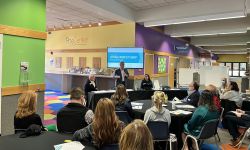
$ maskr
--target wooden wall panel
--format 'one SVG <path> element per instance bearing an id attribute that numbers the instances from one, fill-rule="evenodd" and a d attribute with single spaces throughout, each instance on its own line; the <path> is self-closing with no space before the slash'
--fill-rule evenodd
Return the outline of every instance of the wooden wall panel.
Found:
<path id="1" fill-rule="evenodd" d="M 93 57 L 93 68 L 100 69 L 101 67 L 101 57 Z"/>
<path id="2" fill-rule="evenodd" d="M 174 88 L 174 66 L 176 59 L 175 57 L 170 57 L 169 66 L 168 81 L 169 84 L 168 85 L 172 88 Z"/>
<path id="3" fill-rule="evenodd" d="M 87 61 L 87 57 L 79 57 L 79 67 L 84 68 L 86 68 Z"/>

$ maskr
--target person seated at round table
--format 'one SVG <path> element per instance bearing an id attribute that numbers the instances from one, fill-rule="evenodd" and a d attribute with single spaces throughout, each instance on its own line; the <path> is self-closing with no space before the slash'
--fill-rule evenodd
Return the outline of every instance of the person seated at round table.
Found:
<path id="1" fill-rule="evenodd" d="M 224 117 L 223 121 L 226 125 L 226 127 L 228 130 L 233 139 L 231 141 L 233 146 L 237 147 L 242 139 L 245 132 L 250 126 L 250 111 L 245 111 L 238 109 L 234 112 L 231 111 L 226 113 L 225 117 Z M 241 126 L 246 127 L 246 128 L 243 133 L 239 133 L 238 127 Z"/>
<path id="2" fill-rule="evenodd" d="M 198 136 L 202 128 L 207 121 L 220 118 L 219 117 L 219 113 L 213 101 L 213 97 L 212 93 L 206 90 L 204 90 L 201 94 L 200 96 L 199 103 L 197 108 L 193 114 L 191 118 L 188 122 L 189 123 L 184 124 L 184 131 L 182 134 L 182 138 L 183 142 L 184 142 L 187 135 L 188 134 L 195 136 Z M 187 142 L 185 146 L 184 144 L 184 150 L 188 150 Z M 193 141 L 192 143 L 192 147 L 195 148 L 194 143 Z"/>
<path id="3" fill-rule="evenodd" d="M 73 140 L 76 141 L 85 142 L 89 142 L 95 146 L 95 147 L 100 148 L 106 145 L 113 144 L 115 144 L 119 142 L 119 138 L 123 129 L 125 125 L 122 121 L 120 121 L 116 115 L 115 111 L 115 107 L 113 103 L 110 99 L 106 98 L 101 98 L 97 104 L 94 115 L 93 121 L 91 124 L 84 128 L 76 131 L 73 136 Z"/>
<path id="4" fill-rule="evenodd" d="M 36 112 L 37 98 L 37 93 L 36 95 L 35 91 L 27 90 L 29 91 L 25 91 L 19 98 L 18 101 L 17 110 L 14 117 L 14 127 L 15 131 L 26 129 L 31 125 L 34 124 L 41 126 L 41 130 L 45 130 L 41 118 Z"/>
<path id="5" fill-rule="evenodd" d="M 190 83 L 188 87 L 189 87 L 188 90 L 188 95 L 185 99 L 185 100 L 187 103 L 196 107 L 198 106 L 199 96 L 200 98 L 200 92 L 198 91 L 199 89 L 199 84 L 197 82 L 194 82 Z"/>
<path id="6" fill-rule="evenodd" d="M 124 129 L 121 135 L 121 137 L 119 143 L 119 149 L 122 150 L 153 150 L 154 148 L 153 143 L 153 139 L 150 131 L 143 121 L 137 119 L 135 120 L 127 126 Z"/>
<path id="7" fill-rule="evenodd" d="M 230 81 L 227 88 L 221 96 L 220 94 L 220 99 L 225 99 L 230 101 L 234 101 L 237 106 L 238 107 L 240 108 L 242 104 L 243 101 L 241 96 L 239 92 L 238 84 L 236 82 L 232 81 Z"/>
<path id="8" fill-rule="evenodd" d="M 123 84 L 119 84 L 116 88 L 116 92 L 111 96 L 111 99 L 113 103 L 115 106 L 115 110 L 118 111 L 127 111 L 130 117 L 133 118 L 134 118 L 134 116 L 131 103 L 128 97 L 128 92 L 127 94 L 126 88 Z"/>
<path id="9" fill-rule="evenodd" d="M 148 90 L 152 90 L 153 86 L 153 84 L 150 78 L 149 74 L 145 74 L 144 78 L 141 83 L 141 89 Z"/>
<path id="10" fill-rule="evenodd" d="M 219 97 L 218 91 L 216 87 L 217 86 L 215 86 L 211 84 L 207 85 L 209 86 L 206 86 L 205 90 L 206 90 L 210 91 L 213 95 L 213 101 L 219 112 L 221 112 L 221 103 Z"/>
<path id="11" fill-rule="evenodd" d="M 164 92 L 160 91 L 155 91 L 153 96 L 152 97 L 153 108 L 152 106 L 150 109 L 146 110 L 146 112 L 144 116 L 144 122 L 146 125 L 148 121 L 163 121 L 168 122 L 169 127 L 170 126 L 171 120 L 170 111 L 162 106 L 163 103 L 167 103 L 167 99 L 168 99 Z"/>

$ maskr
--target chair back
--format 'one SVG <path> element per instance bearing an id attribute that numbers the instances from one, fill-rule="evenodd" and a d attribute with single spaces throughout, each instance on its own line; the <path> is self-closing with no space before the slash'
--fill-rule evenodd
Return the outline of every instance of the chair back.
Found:
<path id="1" fill-rule="evenodd" d="M 153 140 L 157 141 L 161 141 L 166 140 L 168 139 L 170 135 L 169 133 L 168 122 L 158 121 L 149 121 L 147 124 L 148 127 L 151 132 L 152 136 L 153 136 Z"/>
<path id="2" fill-rule="evenodd" d="M 200 133 L 197 138 L 200 139 L 207 139 L 214 136 L 217 132 L 217 130 L 219 119 L 215 119 L 207 121 L 203 127 L 202 128 Z"/>
<path id="3" fill-rule="evenodd" d="M 108 144 L 110 145 L 105 145 L 100 148 L 100 150 L 119 150 L 119 145 L 117 144 Z"/>
<path id="4" fill-rule="evenodd" d="M 132 119 L 129 115 L 127 111 L 116 111 L 116 115 L 118 116 L 119 120 L 125 123 L 125 124 L 129 124 L 132 120 Z"/>
<path id="5" fill-rule="evenodd" d="M 67 133 L 74 133 L 74 132 L 87 126 L 87 122 L 86 124 L 84 116 L 81 112 L 73 112 L 75 113 L 69 112 L 61 112 L 57 114 L 57 126 L 58 132 Z"/>
<path id="6" fill-rule="evenodd" d="M 225 108 L 221 107 L 221 112 L 219 120 L 220 118 L 220 122 L 223 118 L 224 109 Z"/>

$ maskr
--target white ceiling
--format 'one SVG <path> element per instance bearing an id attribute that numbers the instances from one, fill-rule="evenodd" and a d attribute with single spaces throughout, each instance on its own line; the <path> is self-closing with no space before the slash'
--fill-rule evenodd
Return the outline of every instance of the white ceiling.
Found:
<path id="1" fill-rule="evenodd" d="M 133 9 L 134 10 L 143 10 L 151 8 L 155 8 L 169 5 L 175 5 L 183 3 L 187 3 L 193 1 L 202 1 L 200 0 L 116 0 L 116 1 L 120 2 Z"/>
<path id="2" fill-rule="evenodd" d="M 55 26 L 56 28 L 65 26 L 69 26 L 72 24 L 73 26 L 83 24 L 85 24 L 103 22 L 113 21 L 113 19 L 109 18 L 109 17 L 99 13 L 98 11 L 93 10 L 85 5 L 84 4 L 81 0 L 74 0 L 70 1 L 66 0 L 47 0 L 46 2 L 47 26 L 48 28 L 52 28 Z"/>
<path id="3" fill-rule="evenodd" d="M 250 28 L 250 0 L 69 0 L 47 0 L 47 27 L 52 28 L 55 26 L 56 28 L 65 26 L 85 24 L 102 22 L 117 21 L 122 23 L 129 22 L 135 22 L 143 24 L 146 26 L 165 26 L 165 33 L 171 35 L 180 37 L 185 36 L 189 36 L 191 40 L 189 42 L 195 45 L 201 46 L 216 53 L 232 53 L 238 51 L 245 53 L 250 49 L 250 38 L 249 34 Z M 245 16 L 248 12 L 248 17 Z"/>

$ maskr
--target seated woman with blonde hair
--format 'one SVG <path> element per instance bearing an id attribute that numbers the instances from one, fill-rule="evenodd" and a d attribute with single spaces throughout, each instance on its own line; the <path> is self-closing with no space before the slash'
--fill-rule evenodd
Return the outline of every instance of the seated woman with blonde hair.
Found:
<path id="1" fill-rule="evenodd" d="M 152 95 L 152 99 L 153 107 L 152 107 L 146 111 L 144 118 L 144 121 L 146 125 L 148 121 L 163 121 L 168 122 L 168 124 L 169 126 L 171 122 L 171 118 L 169 110 L 163 107 L 162 104 L 167 102 L 167 98 L 168 99 L 164 92 L 160 91 L 155 91 L 153 97 Z"/>
<path id="2" fill-rule="evenodd" d="M 151 133 L 147 126 L 145 125 L 143 121 L 136 119 L 125 128 L 122 133 L 119 143 L 119 149 L 122 150 L 153 150 L 153 141 Z"/>
<path id="3" fill-rule="evenodd" d="M 27 129 L 30 125 L 34 124 L 39 125 L 44 129 L 41 118 L 40 117 L 36 112 L 37 98 L 37 94 L 33 91 L 30 90 L 25 92 L 19 97 L 18 101 L 17 112 L 15 113 L 14 120 L 14 128 L 17 129 Z"/>
<path id="4" fill-rule="evenodd" d="M 106 98 L 101 98 L 97 104 L 94 115 L 93 122 L 86 127 L 75 132 L 73 136 L 73 140 L 89 142 L 98 148 L 100 148 L 106 145 L 118 143 L 122 130 L 124 127 L 124 123 L 120 121 L 116 115 L 115 111 L 115 107 L 113 103 L 110 99 Z"/>

